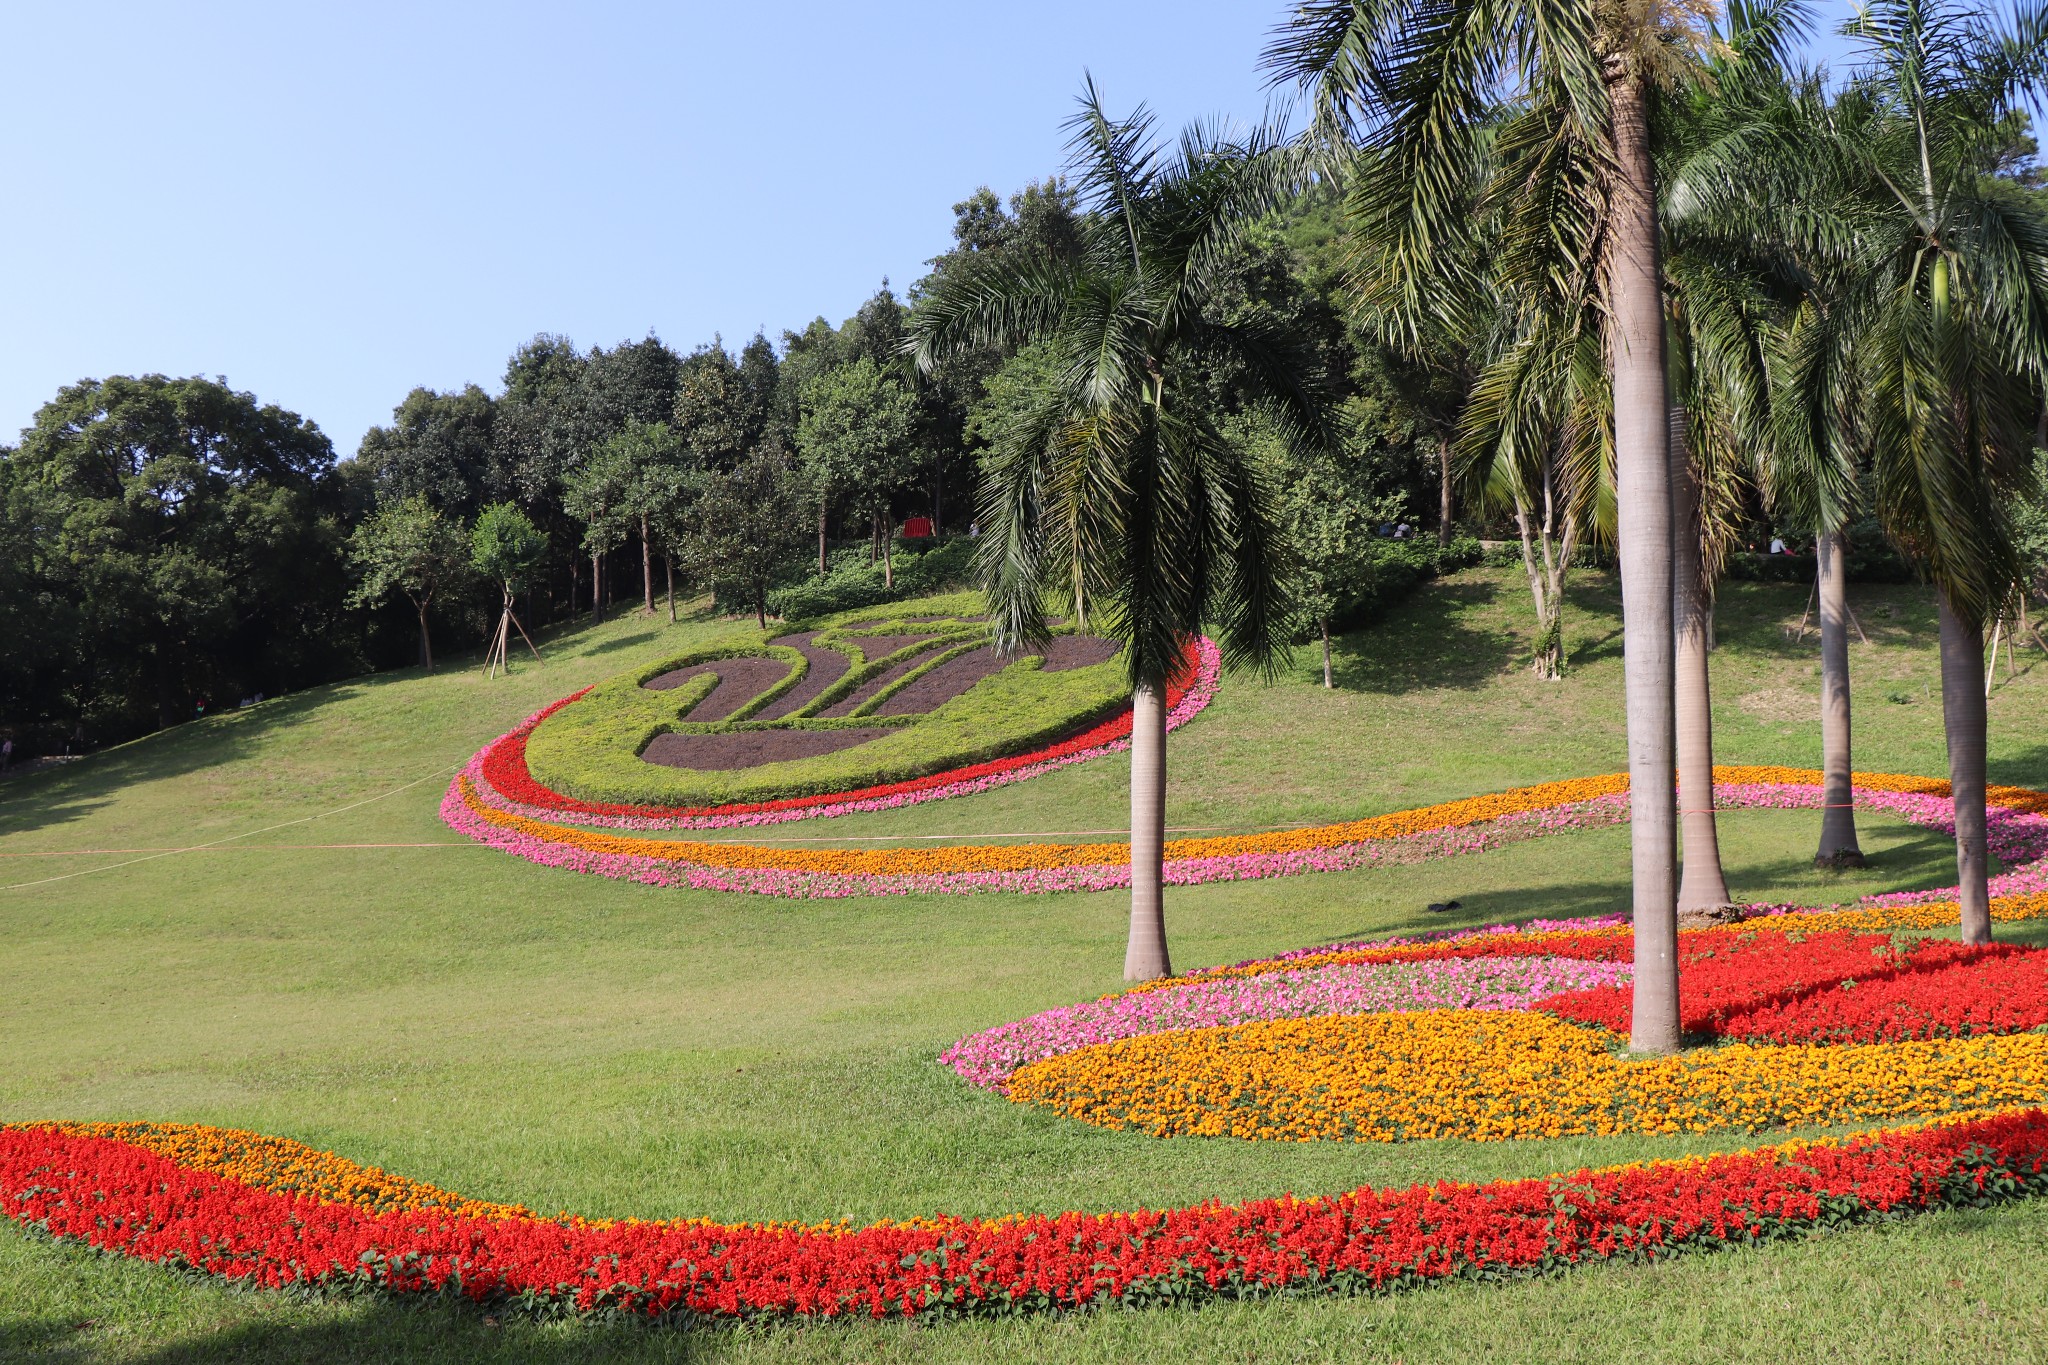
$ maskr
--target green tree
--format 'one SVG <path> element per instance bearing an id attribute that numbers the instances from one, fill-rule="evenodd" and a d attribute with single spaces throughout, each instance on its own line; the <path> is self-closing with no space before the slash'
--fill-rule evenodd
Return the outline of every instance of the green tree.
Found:
<path id="1" fill-rule="evenodd" d="M 705 581 L 735 585 L 754 607 L 759 625 L 766 626 L 765 599 L 776 576 L 806 541 L 807 484 L 787 454 L 771 443 L 754 450 L 733 469 L 708 475 L 687 514 L 683 539 L 685 562 Z"/>
<path id="2" fill-rule="evenodd" d="M 604 598 L 603 560 L 638 526 L 645 484 L 636 440 L 623 435 L 603 442 L 585 457 L 563 479 L 562 509 L 583 527 L 581 545 L 590 560 L 592 580 L 592 622 L 602 621 Z"/>
<path id="3" fill-rule="evenodd" d="M 1565 219 L 1600 218 L 1599 312 L 1612 394 L 1617 510 L 1626 639 L 1624 671 L 1631 781 L 1635 970 L 1631 1047 L 1663 1054 L 1679 1048 L 1676 942 L 1677 837 L 1671 494 L 1663 278 L 1651 131 L 1652 101 L 1691 64 L 1708 36 L 1699 9 L 1676 5 L 1586 5 L 1580 0 L 1532 0 L 1503 6 L 1460 0 L 1381 4 L 1310 0 L 1295 7 L 1266 56 L 1270 70 L 1313 87 L 1317 127 L 1327 136 L 1357 139 L 1369 153 L 1362 162 L 1393 242 L 1387 264 L 1418 315 L 1440 278 L 1438 244 L 1456 236 L 1475 144 L 1494 133 L 1527 149 L 1524 202 L 1509 209 L 1512 222 L 1561 227 L 1550 239 L 1589 240 L 1594 234 Z M 1540 233 L 1514 242 L 1533 257 L 1549 253 Z M 1565 178 L 1559 168 L 1591 173 Z"/>
<path id="4" fill-rule="evenodd" d="M 65 706 L 103 734 L 127 734 L 189 716 L 194 697 L 298 686 L 360 665 L 341 615 L 339 497 L 331 445 L 314 423 L 211 379 L 151 376 L 90 380 L 68 386 L 38 411 L 18 450 L 7 456 L 10 513 L 30 517 L 35 547 L 26 590 L 62 602 L 67 636 L 43 663 L 40 685 L 69 694 Z"/>
<path id="5" fill-rule="evenodd" d="M 486 502 L 512 493 L 510 474 L 500 467 L 494 433 L 495 400 L 471 383 L 458 392 L 439 393 L 423 387 L 414 389 L 394 410 L 391 426 L 372 426 L 363 438 L 355 461 L 369 479 L 379 502 L 397 501 L 416 494 L 424 496 L 437 509 L 459 520 L 472 519 Z"/>
<path id="6" fill-rule="evenodd" d="M 468 549 L 460 527 L 435 510 L 423 495 L 416 494 L 381 507 L 353 531 L 348 542 L 348 557 L 359 579 L 349 598 L 355 605 L 370 606 L 382 601 L 395 591 L 405 596 L 414 606 L 419 623 L 421 661 L 426 668 L 433 669 L 428 613 L 433 602 L 463 581 L 469 564 Z"/>
<path id="7" fill-rule="evenodd" d="M 1170 974 L 1162 899 L 1165 773 L 1165 691 L 1206 621 L 1217 621 L 1229 663 L 1272 666 L 1289 620 L 1272 495 L 1265 472 L 1224 437 L 1200 398 L 1200 376 L 1224 364 L 1255 377 L 1290 447 L 1326 430 L 1326 402 L 1305 385 L 1285 337 L 1216 317 L 1210 307 L 1245 226 L 1276 206 L 1295 171 L 1260 135 L 1236 144 L 1210 129 L 1190 129 L 1171 153 L 1154 141 L 1154 119 L 1142 108 L 1122 122 L 1107 118 L 1091 79 L 1071 129 L 1072 179 L 1088 208 L 1078 260 L 1002 262 L 962 272 L 935 289 L 913 323 L 913 351 L 922 369 L 968 349 L 1048 344 L 1059 359 L 1055 376 L 1026 420 L 1007 429 L 986 470 L 981 560 L 997 647 L 1006 651 L 1046 636 L 1042 595 L 1061 586 L 1101 606 L 1097 624 L 1121 640 L 1134 691 L 1132 755 L 1132 921 L 1124 974 L 1135 981 Z"/>
<path id="8" fill-rule="evenodd" d="M 1795 204 L 1810 258 L 1824 266 L 1792 325 L 1786 431 L 1797 466 L 1828 485 L 1810 497 L 1824 530 L 1839 531 L 1857 448 L 1868 447 L 1872 501 L 1889 537 L 1917 562 L 1937 589 L 1945 722 L 1955 814 L 1962 934 L 1971 943 L 1989 939 L 1983 631 L 2010 598 L 2022 572 L 2009 517 L 2031 488 L 2034 439 L 2048 363 L 2048 219 L 2023 188 L 1997 175 L 2011 147 L 2013 118 L 2040 95 L 2048 68 L 2048 7 L 2024 5 L 2002 26 L 1975 5 L 1934 0 L 1879 0 L 1845 29 L 1861 53 L 1854 79 L 1829 103 L 1813 98 L 1781 204 Z"/>
<path id="9" fill-rule="evenodd" d="M 512 503 L 500 502 L 486 507 L 478 517 L 470 536 L 470 564 L 486 581 L 499 585 L 501 596 L 499 619 L 487 652 L 487 671 L 502 663 L 509 669 L 509 629 L 517 628 L 538 661 L 540 653 L 514 612 L 515 599 L 541 570 L 546 556 L 546 538 L 524 512 Z"/>
<path id="10" fill-rule="evenodd" d="M 865 354 L 815 375 L 804 384 L 800 400 L 796 445 L 818 518 L 817 530 L 820 576 L 826 572 L 826 537 L 828 517 L 834 505 L 843 505 L 868 519 L 871 529 L 878 531 L 890 512 L 891 500 L 915 470 L 909 439 L 915 415 L 915 400 L 898 378 Z M 893 564 L 887 542 L 877 547 L 885 557 L 885 581 L 893 588 Z"/>

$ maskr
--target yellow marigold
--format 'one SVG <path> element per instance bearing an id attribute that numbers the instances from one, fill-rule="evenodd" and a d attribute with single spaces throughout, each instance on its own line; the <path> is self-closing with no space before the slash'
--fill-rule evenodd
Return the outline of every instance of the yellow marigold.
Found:
<path id="1" fill-rule="evenodd" d="M 1149 1035 L 1095 1046 L 1029 1064 L 1011 1077 L 1009 1097 L 1101 1126 L 1168 1135 L 1226 1136 L 1252 1139 L 1393 1141 L 1432 1138 L 1495 1140 L 1592 1134 L 1697 1132 L 1723 1128 L 1757 1129 L 1918 1117 L 2048 1099 L 2048 1037 L 2040 1034 L 1891 1044 L 1783 1047 L 1736 1044 L 1641 1061 L 1615 1054 L 1615 1035 L 1529 1012 L 1437 1011 L 1295 1019 Z"/>

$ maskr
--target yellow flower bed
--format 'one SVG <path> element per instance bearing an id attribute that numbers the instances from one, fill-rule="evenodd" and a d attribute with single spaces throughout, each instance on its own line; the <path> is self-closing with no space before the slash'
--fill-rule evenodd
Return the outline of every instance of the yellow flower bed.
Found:
<path id="1" fill-rule="evenodd" d="M 1633 1061 L 1615 1052 L 1617 1035 L 1530 1012 L 1434 1011 L 1295 1019 L 1148 1035 L 1089 1047 L 1024 1066 L 1011 1077 L 1009 1097 L 1107 1128 L 1133 1128 L 1155 1136 L 1188 1135 L 1273 1140 L 1393 1141 L 1438 1138 L 1496 1140 L 1593 1134 L 1698 1132 L 1913 1118 L 2048 1100 L 2048 1037 L 2040 1034 L 1868 1045 L 1788 1046 L 1731 1045 Z"/>

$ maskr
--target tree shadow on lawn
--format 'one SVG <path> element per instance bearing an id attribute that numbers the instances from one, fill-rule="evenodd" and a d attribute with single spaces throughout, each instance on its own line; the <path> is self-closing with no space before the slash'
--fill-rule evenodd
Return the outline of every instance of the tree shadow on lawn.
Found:
<path id="1" fill-rule="evenodd" d="M 1499 586 L 1491 582 L 1440 582 L 1412 596 L 1368 627 L 1332 639 L 1332 678 L 1338 689 L 1392 695 L 1430 689 L 1479 689 L 1526 652 L 1526 645 L 1511 630 L 1469 623 L 1480 611 L 1492 605 L 1498 596 Z"/>
<path id="2" fill-rule="evenodd" d="M 176 725 L 46 771 L 10 781 L 0 788 L 0 835 L 31 832 L 85 818 L 106 805 L 116 791 L 137 784 L 180 777 L 243 758 L 272 731 L 308 722 L 314 710 L 359 695 L 372 680 L 398 676 L 386 673 L 342 681 L 267 700 L 255 706 Z M 417 668 L 402 672 L 424 674 Z"/>
<path id="3" fill-rule="evenodd" d="M 137 1365 L 213 1365 L 226 1361 L 249 1365 L 379 1365 L 389 1361 L 470 1363 L 521 1362 L 530 1365 L 580 1365 L 584 1362 L 685 1362 L 727 1357 L 722 1347 L 735 1331 L 727 1326 L 676 1326 L 635 1322 L 543 1325 L 513 1309 L 488 1308 L 444 1299 L 408 1300 L 374 1294 L 343 1304 L 344 1319 L 311 1322 L 245 1322 L 133 1357 Z M 0 1335 L 0 1359 L 51 1363 L 95 1358 L 89 1342 L 81 1343 L 71 1324 L 30 1324 L 18 1343 L 11 1335 Z M 267 1291 L 233 1291 L 237 1299 Z M 830 1323 L 795 1330 L 832 1330 Z"/>
<path id="4" fill-rule="evenodd" d="M 1632 906 L 1632 884 L 1623 852 L 1613 877 L 1523 888 L 1461 891 L 1448 867 L 1440 885 L 1431 893 L 1434 903 L 1460 902 L 1458 911 L 1432 913 L 1420 906 L 1397 922 L 1332 934 L 1323 942 L 1334 944 L 1433 931 L 1474 929 L 1502 923 L 1521 924 L 1537 919 L 1568 919 L 1628 912 Z M 1815 868 L 1807 858 L 1796 856 L 1745 862 L 1728 868 L 1731 893 L 1739 903 L 1760 900 L 1759 887 L 1789 889 L 1793 904 L 1856 904 L 1864 891 L 1829 888 L 1839 875 Z M 1870 867 L 1881 872 L 1888 866 L 1933 865 L 1924 876 L 1909 879 L 1899 890 L 1927 890 L 1951 884 L 1940 857 L 1954 848 L 1951 838 L 1940 833 L 1915 827 L 1870 857 Z"/>

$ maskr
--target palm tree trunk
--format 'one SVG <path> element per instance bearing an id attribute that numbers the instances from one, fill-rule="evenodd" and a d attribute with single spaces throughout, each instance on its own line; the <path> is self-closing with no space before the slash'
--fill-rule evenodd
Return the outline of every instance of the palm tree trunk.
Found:
<path id="1" fill-rule="evenodd" d="M 643 513 L 640 518 L 640 532 L 643 574 L 644 607 L 648 615 L 652 616 L 654 611 L 651 548 L 647 516 Z"/>
<path id="2" fill-rule="evenodd" d="M 1625 647 L 1624 674 L 1631 789 L 1634 974 L 1631 1049 L 1639 1053 L 1668 1054 L 1680 1048 L 1676 946 L 1675 655 L 1672 622 L 1672 506 L 1669 465 L 1665 326 L 1644 79 L 1618 66 L 1608 81 L 1615 163 L 1610 199 L 1612 235 L 1606 266 L 1609 362 L 1613 378 L 1618 527 Z"/>
<path id="3" fill-rule="evenodd" d="M 592 624 L 601 622 L 603 618 L 603 598 L 601 594 L 602 574 L 602 556 L 596 552 L 591 555 L 592 571 Z"/>
<path id="4" fill-rule="evenodd" d="M 1672 407 L 1668 433 L 1673 501 L 1672 559 L 1674 638 L 1674 684 L 1679 808 L 1681 813 L 1683 860 L 1677 907 L 1680 912 L 1731 904 L 1719 851 L 1713 780 L 1713 749 L 1707 624 L 1712 614 L 1702 562 L 1701 492 L 1687 437 L 1685 408 Z"/>
<path id="5" fill-rule="evenodd" d="M 1163 682 L 1140 682 L 1134 690 L 1131 753 L 1131 916 L 1124 975 L 1127 982 L 1148 980 L 1172 975 L 1166 940 L 1162 893 L 1163 871 L 1166 718 Z"/>
<path id="6" fill-rule="evenodd" d="M 1986 790 L 1986 719 L 1982 625 L 1966 621 L 1953 610 L 1947 592 L 1941 591 L 1940 598 L 1940 665 L 1943 688 L 1943 707 L 1955 823 L 1961 933 L 1965 943 L 1988 943 L 1992 938 L 1988 901 Z"/>
<path id="7" fill-rule="evenodd" d="M 885 574 L 885 588 L 893 591 L 893 545 L 894 533 L 890 513 L 880 513 L 878 517 L 878 530 L 881 541 Z"/>
<path id="8" fill-rule="evenodd" d="M 1323 685 L 1326 689 L 1333 689 L 1330 635 L 1326 616 L 1320 620 L 1320 625 L 1322 645 Z"/>
<path id="9" fill-rule="evenodd" d="M 1847 626 L 1845 538 L 1838 529 L 1816 538 L 1817 592 L 1820 616 L 1824 806 L 1816 864 L 1835 868 L 1864 866 L 1853 810 L 1851 704 Z"/>
<path id="10" fill-rule="evenodd" d="M 673 559 L 672 552 L 664 550 L 664 564 L 666 580 L 666 591 L 668 616 L 670 625 L 676 624 L 677 619 L 676 615 L 673 570 Z"/>
<path id="11" fill-rule="evenodd" d="M 1440 473 L 1438 538 L 1440 546 L 1448 546 L 1452 538 L 1453 516 L 1453 496 L 1450 440 L 1440 434 L 1438 440 Z"/>

